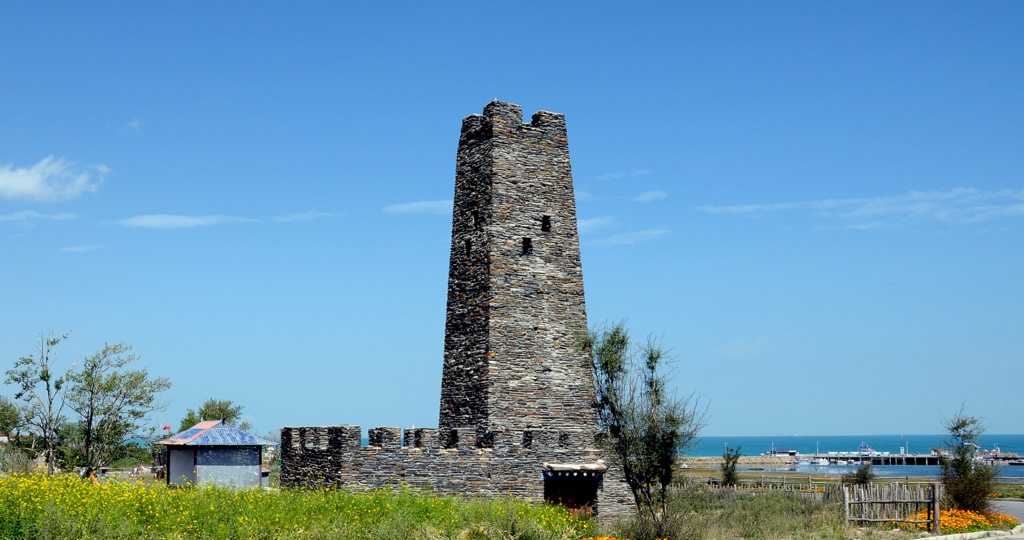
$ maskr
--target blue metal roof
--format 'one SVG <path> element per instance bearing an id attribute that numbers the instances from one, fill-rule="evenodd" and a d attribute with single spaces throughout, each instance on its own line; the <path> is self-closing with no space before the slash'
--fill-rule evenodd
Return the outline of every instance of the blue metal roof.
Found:
<path id="1" fill-rule="evenodd" d="M 232 425 L 219 420 L 213 421 L 203 421 L 165 440 L 159 441 L 157 444 L 181 446 L 268 446 L 274 444 L 270 442 L 247 433 Z"/>

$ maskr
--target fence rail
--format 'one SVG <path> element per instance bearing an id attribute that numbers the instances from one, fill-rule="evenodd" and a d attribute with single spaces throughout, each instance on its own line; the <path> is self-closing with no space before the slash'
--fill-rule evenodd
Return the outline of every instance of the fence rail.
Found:
<path id="1" fill-rule="evenodd" d="M 939 483 L 925 484 L 890 483 L 890 484 L 856 485 L 842 486 L 844 513 L 847 521 L 870 523 L 894 523 L 929 524 L 932 533 L 937 535 L 941 534 L 939 503 L 941 496 L 941 488 Z M 916 516 L 924 510 L 926 519 L 918 519 Z"/>

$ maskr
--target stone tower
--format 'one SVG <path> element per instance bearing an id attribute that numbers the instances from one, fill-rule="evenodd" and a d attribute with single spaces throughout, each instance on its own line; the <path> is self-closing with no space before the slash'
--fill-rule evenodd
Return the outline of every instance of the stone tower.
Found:
<path id="1" fill-rule="evenodd" d="M 574 333 L 587 327 L 575 204 L 564 115 L 545 111 L 536 112 L 529 124 L 522 122 L 522 108 L 516 104 L 494 101 L 485 106 L 483 115 L 471 115 L 463 120 L 457 157 L 439 429 L 442 437 L 449 437 L 455 428 L 476 428 L 477 440 L 484 445 L 497 433 L 515 433 L 541 429 L 570 433 L 591 441 L 596 428 L 592 371 L 587 357 L 573 350 Z"/>

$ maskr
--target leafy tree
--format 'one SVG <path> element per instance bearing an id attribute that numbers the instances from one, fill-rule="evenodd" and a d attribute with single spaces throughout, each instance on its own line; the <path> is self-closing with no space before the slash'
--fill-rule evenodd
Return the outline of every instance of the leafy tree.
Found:
<path id="1" fill-rule="evenodd" d="M 738 462 L 741 455 L 741 446 L 733 448 L 726 446 L 723 455 L 723 462 L 721 466 L 722 478 L 723 485 L 728 486 L 733 486 L 737 484 L 739 479 L 737 471 Z"/>
<path id="2" fill-rule="evenodd" d="M 54 367 L 57 346 L 68 334 L 57 336 L 52 332 L 40 334 L 38 354 L 20 358 L 6 374 L 6 383 L 15 385 L 17 389 L 15 399 L 24 401 L 23 416 L 25 426 L 35 431 L 43 440 L 45 447 L 45 459 L 50 476 L 54 473 L 57 447 L 57 432 L 65 420 L 64 410 L 65 402 L 64 398 L 66 375 L 55 374 Z"/>
<path id="3" fill-rule="evenodd" d="M 187 429 L 204 420 L 223 420 L 228 423 L 232 424 L 244 431 L 251 431 L 253 425 L 245 420 L 238 423 L 241 417 L 243 406 L 234 404 L 231 400 L 218 400 L 211 397 L 205 401 L 201 407 L 196 411 L 188 409 L 186 414 L 181 421 L 179 432 Z"/>
<path id="4" fill-rule="evenodd" d="M 635 345 L 622 322 L 611 327 L 592 330 L 577 337 L 577 348 L 589 355 L 593 368 L 597 416 L 600 431 L 599 440 L 613 464 L 620 468 L 636 502 L 639 519 L 653 524 L 656 535 L 666 515 L 667 491 L 672 479 L 676 457 L 690 447 L 706 422 L 706 410 L 700 410 L 692 395 L 681 400 L 667 392 L 669 379 L 662 371 L 667 359 L 661 346 L 650 338 L 645 345 Z"/>
<path id="5" fill-rule="evenodd" d="M 962 404 L 959 410 L 950 418 L 944 418 L 943 425 L 949 436 L 947 443 L 947 454 L 940 458 L 940 477 L 944 487 L 944 497 L 949 507 L 978 512 L 988 511 L 990 506 L 988 496 L 994 489 L 995 470 L 990 466 L 975 461 L 979 438 L 985 431 L 981 418 L 966 415 L 966 405 Z"/>
<path id="6" fill-rule="evenodd" d="M 14 443 L 17 439 L 17 431 L 22 427 L 22 418 L 21 413 L 16 404 L 12 402 L 5 396 L 0 396 L 0 434 L 7 436 L 10 443 Z"/>
<path id="7" fill-rule="evenodd" d="M 102 350 L 84 360 L 80 370 L 70 373 L 68 379 L 71 383 L 67 398 L 69 407 L 80 415 L 81 451 L 83 464 L 92 468 L 102 464 L 125 444 L 125 440 L 139 430 L 147 415 L 166 408 L 166 404 L 157 400 L 157 395 L 171 387 L 171 381 L 164 377 L 151 377 L 146 369 L 129 369 L 130 365 L 138 360 L 137 356 L 131 353 L 131 346 L 121 343 L 105 344 Z"/>

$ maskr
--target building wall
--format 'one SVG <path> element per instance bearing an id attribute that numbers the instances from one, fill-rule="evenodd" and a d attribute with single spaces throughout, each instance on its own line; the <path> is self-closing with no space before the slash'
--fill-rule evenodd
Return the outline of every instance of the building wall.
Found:
<path id="1" fill-rule="evenodd" d="M 427 489 L 436 493 L 463 496 L 505 496 L 543 502 L 544 488 L 544 463 L 596 463 L 600 456 L 591 439 L 581 438 L 581 432 L 532 431 L 506 434 L 493 440 L 492 447 L 481 448 L 477 443 L 475 428 L 462 428 L 454 430 L 458 444 L 452 448 L 442 444 L 437 429 L 405 429 L 404 446 L 399 428 L 376 428 L 370 430 L 370 446 L 360 447 L 360 426 L 328 426 L 324 427 L 287 427 L 282 430 L 281 461 L 281 487 L 324 486 L 366 489 L 405 486 Z M 615 470 L 609 470 L 602 478 L 596 508 L 601 514 L 616 515 L 632 509 L 632 499 L 628 489 Z"/>
<path id="2" fill-rule="evenodd" d="M 523 123 L 520 106 L 496 101 L 486 105 L 483 115 L 473 115 L 464 119 L 457 158 L 446 324 L 445 351 L 439 426 L 444 437 L 451 428 L 477 427 L 481 438 L 506 430 L 521 431 L 530 429 L 595 430 L 594 391 L 589 359 L 574 349 L 574 334 L 586 329 L 586 312 L 565 118 L 561 114 L 539 111 L 528 124 Z"/>
<path id="3" fill-rule="evenodd" d="M 212 447 L 210 448 L 198 448 L 196 456 L 196 472 L 198 483 L 206 485 L 213 485 L 233 487 L 257 487 L 261 485 L 260 447 Z"/>
<path id="4" fill-rule="evenodd" d="M 168 483 L 174 485 L 195 484 L 195 449 L 186 447 L 182 448 L 169 447 L 168 452 Z"/>

